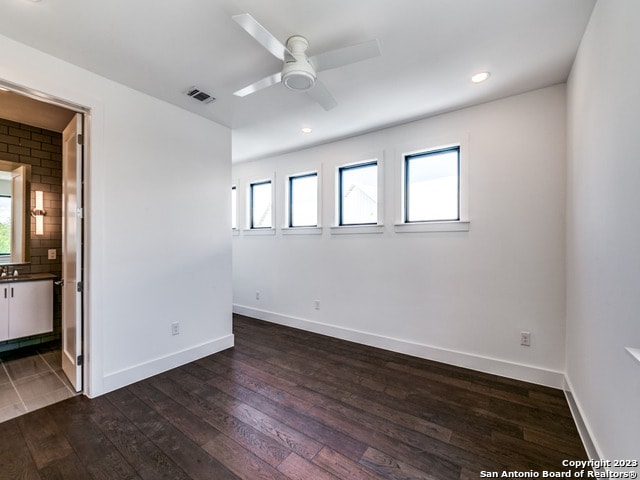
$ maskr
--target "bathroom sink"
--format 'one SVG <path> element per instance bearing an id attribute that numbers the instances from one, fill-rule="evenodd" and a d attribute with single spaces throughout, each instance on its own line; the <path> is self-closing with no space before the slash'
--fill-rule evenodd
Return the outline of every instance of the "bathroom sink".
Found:
<path id="1" fill-rule="evenodd" d="M 29 279 L 33 276 L 30 274 L 24 274 L 20 275 L 15 276 L 14 275 L 0 276 L 0 281 L 5 281 L 5 282 L 9 281 L 13 281 L 22 279 L 24 280 Z"/>

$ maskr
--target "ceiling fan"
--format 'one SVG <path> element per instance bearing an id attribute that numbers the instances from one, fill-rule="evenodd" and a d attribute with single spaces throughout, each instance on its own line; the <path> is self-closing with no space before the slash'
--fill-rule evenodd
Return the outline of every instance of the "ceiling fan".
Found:
<path id="1" fill-rule="evenodd" d="M 285 46 L 248 13 L 236 15 L 232 17 L 244 30 L 273 55 L 284 63 L 281 71 L 270 75 L 235 92 L 234 95 L 242 97 L 281 82 L 289 89 L 297 91 L 303 91 L 326 110 L 330 110 L 336 106 L 337 102 L 327 88 L 317 79 L 317 73 L 323 71 L 343 66 L 380 55 L 379 45 L 376 39 L 350 46 L 326 52 L 310 57 L 306 53 L 309 46 L 307 39 L 299 35 L 294 35 L 288 39 Z"/>

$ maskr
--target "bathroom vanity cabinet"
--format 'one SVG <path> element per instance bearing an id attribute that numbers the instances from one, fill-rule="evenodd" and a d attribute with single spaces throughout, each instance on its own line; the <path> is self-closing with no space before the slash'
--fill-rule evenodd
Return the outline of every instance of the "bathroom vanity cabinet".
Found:
<path id="1" fill-rule="evenodd" d="M 27 275 L 23 277 L 4 279 L 0 279 L 0 341 L 9 340 L 53 331 L 53 275 L 44 275 Z"/>

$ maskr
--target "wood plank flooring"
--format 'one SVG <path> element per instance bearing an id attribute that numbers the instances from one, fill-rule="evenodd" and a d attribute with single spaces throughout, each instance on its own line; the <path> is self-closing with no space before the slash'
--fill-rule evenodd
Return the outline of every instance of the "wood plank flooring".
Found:
<path id="1" fill-rule="evenodd" d="M 0 479 L 204 479 L 361 480 L 398 479 L 472 479 L 484 472 L 564 470 L 562 459 L 587 459 L 561 391 L 383 351 L 235 315 L 234 319 L 235 347 L 92 400 L 78 396 L 0 424 Z"/>

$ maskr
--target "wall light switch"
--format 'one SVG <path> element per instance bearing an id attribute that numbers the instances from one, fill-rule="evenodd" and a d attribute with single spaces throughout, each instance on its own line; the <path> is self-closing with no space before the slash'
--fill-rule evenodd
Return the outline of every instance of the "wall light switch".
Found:
<path id="1" fill-rule="evenodd" d="M 55 260 L 57 257 L 57 253 L 56 249 L 48 249 L 48 259 L 51 260 Z"/>

